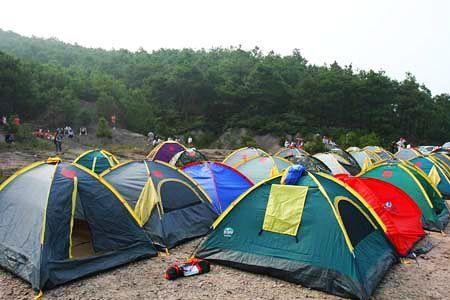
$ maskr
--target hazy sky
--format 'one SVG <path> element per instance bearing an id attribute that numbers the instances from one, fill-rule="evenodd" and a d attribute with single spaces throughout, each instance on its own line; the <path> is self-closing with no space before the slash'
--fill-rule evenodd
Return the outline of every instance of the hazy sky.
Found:
<path id="1" fill-rule="evenodd" d="M 321 65 L 335 61 L 344 65 L 351 64 L 358 69 L 384 70 L 394 78 L 403 79 L 406 71 L 412 72 L 420 82 L 426 84 L 434 94 L 446 92 L 450 94 L 450 0 L 312 0 L 308 1 L 220 0 L 159 0 L 130 0 L 126 1 L 112 0 L 105 1 L 97 0 L 3 0 L 0 11 L 0 28 L 13 31 L 28 36 L 55 37 L 63 41 L 92 47 L 137 49 L 141 47 L 147 50 L 162 48 L 199 48 L 224 47 L 241 45 L 247 50 L 257 45 L 265 52 L 272 50 L 281 54 L 288 54 L 297 47 L 309 62 Z"/>

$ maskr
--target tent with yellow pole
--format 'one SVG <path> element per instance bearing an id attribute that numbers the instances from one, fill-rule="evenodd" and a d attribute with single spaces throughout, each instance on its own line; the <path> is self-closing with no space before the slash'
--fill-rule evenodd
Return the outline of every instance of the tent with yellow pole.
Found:
<path id="1" fill-rule="evenodd" d="M 443 231 L 446 227 L 449 221 L 449 211 L 444 199 L 439 191 L 424 172 L 412 164 L 405 161 L 388 161 L 388 162 L 375 165 L 358 176 L 374 178 L 393 184 L 408 194 L 416 203 L 422 212 L 422 222 L 425 229 L 436 231 Z"/>
<path id="2" fill-rule="evenodd" d="M 356 192 L 330 175 L 320 173 L 304 172 L 296 184 L 290 185 L 284 184 L 281 175 L 261 182 L 245 193 L 228 207 L 213 225 L 213 230 L 199 247 L 194 255 L 199 258 L 247 271 L 272 276 L 307 287 L 320 290 L 343 297 L 369 299 L 378 284 L 392 265 L 398 260 L 396 253 L 384 234 L 386 227 L 373 210 Z"/>
<path id="3" fill-rule="evenodd" d="M 123 197 L 136 215 L 156 246 L 160 250 L 169 249 L 186 241 L 207 234 L 211 225 L 218 216 L 212 205 L 212 202 L 200 186 L 180 170 L 164 162 L 151 160 L 139 160 L 118 165 L 104 172 L 101 176 L 115 188 Z"/>
<path id="4" fill-rule="evenodd" d="M 420 156 L 408 161 L 413 164 L 420 169 L 428 176 L 430 180 L 438 189 L 445 198 L 450 199 L 450 176 L 446 170 L 444 166 L 443 166 L 436 160 L 431 156 L 427 157 L 423 156 Z"/>
<path id="5" fill-rule="evenodd" d="M 0 265 L 31 284 L 32 288 L 36 290 L 49 289 L 81 277 L 119 266 L 149 256 L 154 256 L 158 253 L 133 210 L 114 188 L 88 169 L 76 164 L 61 163 L 59 159 L 50 159 L 46 161 L 34 163 L 20 170 L 0 185 Z"/>
<path id="6" fill-rule="evenodd" d="M 240 162 L 233 167 L 250 179 L 252 182 L 257 183 L 261 181 L 281 173 L 281 172 L 293 164 L 291 162 L 283 158 L 275 156 L 263 155 L 265 156 L 259 156 L 246 160 Z"/>
<path id="7" fill-rule="evenodd" d="M 119 160 L 111 153 L 105 150 L 101 149 L 97 149 L 93 150 L 89 150 L 85 152 L 79 156 L 73 162 L 76 163 L 87 168 L 96 173 L 99 174 L 109 168 L 119 164 Z"/>
<path id="8" fill-rule="evenodd" d="M 270 155 L 263 150 L 258 148 L 252 147 L 244 147 L 234 151 L 223 160 L 223 163 L 231 167 L 235 168 L 242 163 L 257 157 L 265 156 L 269 156 Z"/>
<path id="9" fill-rule="evenodd" d="M 367 146 L 362 149 L 364 150 L 368 150 L 374 153 L 383 160 L 388 160 L 392 158 L 393 158 L 393 154 L 385 149 L 379 146 Z"/>

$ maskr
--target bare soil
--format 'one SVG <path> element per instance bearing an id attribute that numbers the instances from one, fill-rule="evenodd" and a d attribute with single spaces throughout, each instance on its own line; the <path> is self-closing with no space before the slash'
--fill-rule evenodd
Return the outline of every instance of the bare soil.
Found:
<path id="1" fill-rule="evenodd" d="M 57 288 L 45 292 L 43 299 L 225 299 L 340 299 L 334 296 L 263 275 L 253 274 L 218 265 L 213 265 L 210 273 L 181 279 L 174 281 L 167 281 L 164 277 L 165 270 L 171 263 L 187 259 L 201 240 L 197 239 L 172 250 L 169 256 L 161 256 L 136 262 L 93 276 L 81 279 Z M 448 299 L 450 294 L 450 226 L 444 234 L 432 232 L 425 238 L 435 246 L 430 252 L 419 257 L 416 261 L 407 259 L 407 264 L 397 264 L 388 272 L 374 294 L 373 299 Z M 0 299 L 31 299 L 34 295 L 29 284 L 0 268 Z M 48 157 L 50 153 L 37 153 L 29 154 L 16 151 L 0 153 L 0 170 L 11 172 L 31 162 Z M 86 148 L 73 145 L 62 157 L 69 161 Z M 124 149 L 121 158 L 142 158 L 146 151 L 142 150 L 132 150 L 129 156 Z M 216 159 L 220 159 L 230 151 L 212 150 L 204 151 Z"/>

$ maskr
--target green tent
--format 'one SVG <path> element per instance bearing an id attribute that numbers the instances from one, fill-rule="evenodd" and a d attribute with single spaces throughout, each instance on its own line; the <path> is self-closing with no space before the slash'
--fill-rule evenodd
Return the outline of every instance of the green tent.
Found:
<path id="1" fill-rule="evenodd" d="M 105 150 L 97 149 L 95 150 L 90 150 L 85 152 L 75 159 L 74 162 L 85 167 L 98 174 L 120 163 L 118 160 L 113 154 Z"/>
<path id="2" fill-rule="evenodd" d="M 448 173 L 446 169 L 435 160 L 430 157 L 419 156 L 409 161 L 420 169 L 428 176 L 431 181 L 438 189 L 444 197 L 449 198 L 450 196 L 450 182 Z"/>
<path id="3" fill-rule="evenodd" d="M 296 185 L 282 185 L 280 175 L 260 183 L 248 191 L 229 206 L 213 225 L 213 230 L 195 253 L 196 257 L 252 272 L 265 274 L 344 297 L 369 298 L 386 272 L 397 259 L 395 252 L 387 240 L 383 231 L 385 226 L 363 199 L 355 192 L 345 187 L 343 183 L 326 174 L 305 172 Z"/>
<path id="4" fill-rule="evenodd" d="M 390 183 L 400 188 L 408 194 L 418 205 L 422 212 L 422 219 L 424 228 L 430 230 L 439 231 L 443 231 L 448 223 L 449 219 L 449 211 L 441 194 L 424 173 L 413 165 L 406 162 L 386 162 L 388 163 L 377 164 L 359 176 L 376 178 Z"/>
<path id="5" fill-rule="evenodd" d="M 445 169 L 450 173 L 450 157 L 447 155 L 443 153 L 441 153 L 437 152 L 439 153 L 434 153 L 429 156 L 431 158 L 439 163 Z"/>

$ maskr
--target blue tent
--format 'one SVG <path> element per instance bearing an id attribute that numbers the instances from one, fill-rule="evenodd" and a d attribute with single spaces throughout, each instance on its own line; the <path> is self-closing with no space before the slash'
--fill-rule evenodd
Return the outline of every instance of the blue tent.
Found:
<path id="1" fill-rule="evenodd" d="M 216 212 L 220 214 L 237 198 L 244 192 L 253 186 L 253 182 L 244 175 L 235 169 L 219 162 L 199 162 L 186 165 L 183 170 L 186 174 L 190 176 L 199 184 L 212 200 Z"/>

